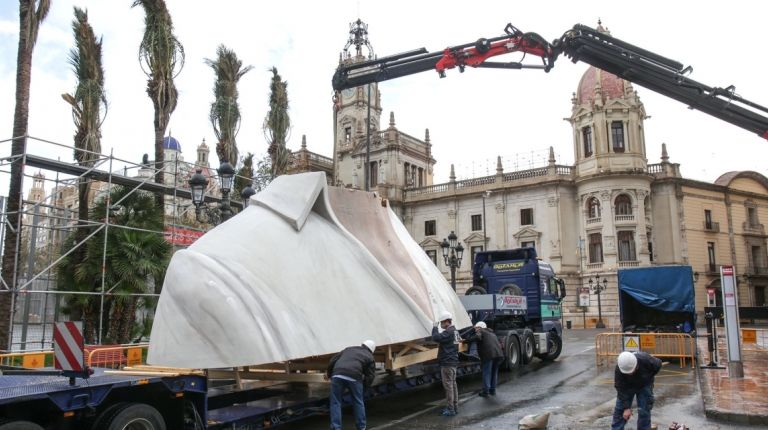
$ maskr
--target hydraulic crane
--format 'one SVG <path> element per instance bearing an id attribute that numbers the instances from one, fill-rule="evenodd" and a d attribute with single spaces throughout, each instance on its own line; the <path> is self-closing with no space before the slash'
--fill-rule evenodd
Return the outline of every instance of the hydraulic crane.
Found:
<path id="1" fill-rule="evenodd" d="M 562 54 L 575 62 L 581 61 L 686 104 L 690 107 L 757 134 L 764 139 L 768 139 L 768 108 L 748 100 L 736 94 L 732 85 L 725 88 L 708 86 L 686 77 L 692 72 L 691 66 L 685 67 L 681 63 L 646 50 L 579 23 L 551 43 L 535 33 L 525 33 L 508 23 L 504 35 L 488 39 L 482 38 L 475 42 L 446 48 L 442 51 L 430 52 L 423 48 L 377 59 L 351 64 L 340 64 L 333 77 L 332 84 L 336 91 L 405 76 L 430 70 L 436 70 L 440 77 L 445 77 L 445 70 L 456 68 L 462 73 L 466 67 L 514 69 L 533 68 L 550 72 L 557 58 Z M 486 60 L 492 57 L 517 52 L 524 54 L 520 62 L 491 62 Z M 528 54 L 539 57 L 542 64 L 526 64 L 522 62 Z"/>

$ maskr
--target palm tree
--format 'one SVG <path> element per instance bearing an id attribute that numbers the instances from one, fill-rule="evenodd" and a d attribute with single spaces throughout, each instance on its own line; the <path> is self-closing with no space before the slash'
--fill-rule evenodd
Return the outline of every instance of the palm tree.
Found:
<path id="1" fill-rule="evenodd" d="M 237 84 L 242 76 L 252 69 L 252 66 L 243 67 L 235 52 L 222 45 L 218 46 L 216 60 L 206 59 L 205 62 L 214 70 L 216 77 L 214 89 L 214 101 L 211 105 L 209 117 L 218 141 L 216 151 L 220 161 L 230 161 L 234 166 L 238 163 L 238 150 L 235 139 L 238 132 L 241 118 L 239 109 Z"/>
<path id="2" fill-rule="evenodd" d="M 110 226 L 107 235 L 105 255 L 104 229 L 98 233 L 87 243 L 85 257 L 81 262 L 72 262 L 69 257 L 61 263 L 57 279 L 59 290 L 93 293 L 101 291 L 102 275 L 105 288 L 111 294 L 105 298 L 103 319 L 101 323 L 106 342 L 127 343 L 132 337 L 135 326 L 137 309 L 141 306 L 151 306 L 155 302 L 132 294 L 152 293 L 154 280 L 161 279 L 169 260 L 170 246 L 164 239 L 162 232 L 163 225 L 160 215 L 161 211 L 150 193 L 116 186 L 110 193 L 110 207 L 109 214 Z M 101 305 L 100 295 L 71 295 L 66 312 L 83 314 L 85 342 L 92 342 L 98 338 L 99 316 Z M 108 212 L 106 199 L 101 199 L 95 204 L 91 214 L 92 219 L 106 220 Z M 102 268 L 104 257 L 108 263 Z"/>
<path id="3" fill-rule="evenodd" d="M 240 196 L 241 191 L 250 183 L 252 184 L 253 178 L 254 177 L 253 162 L 254 154 L 249 152 L 248 152 L 246 156 L 241 159 L 241 166 L 238 170 L 234 180 L 233 189 L 233 194 L 236 196 Z"/>
<path id="4" fill-rule="evenodd" d="M 97 39 L 88 20 L 87 11 L 74 7 L 75 18 L 72 23 L 76 46 L 70 53 L 69 60 L 78 82 L 74 95 L 68 93 L 62 94 L 62 98 L 71 105 L 73 118 L 76 127 L 74 159 L 82 166 L 93 167 L 101 151 L 100 139 L 101 135 L 100 127 L 106 112 L 107 102 L 104 87 L 104 73 L 102 65 L 102 45 L 101 38 Z M 87 236 L 88 205 L 89 181 L 82 177 L 79 186 L 78 209 L 79 227 L 76 232 L 75 239 L 78 244 Z M 82 247 L 77 252 L 79 262 L 85 252 Z"/>
<path id="5" fill-rule="evenodd" d="M 291 152 L 286 147 L 291 125 L 288 109 L 287 82 L 283 81 L 276 68 L 274 67 L 270 70 L 273 74 L 270 86 L 269 111 L 265 119 L 263 127 L 266 139 L 269 145 L 268 151 L 271 161 L 271 175 L 273 178 L 285 173 L 287 170 Z"/>
<path id="6" fill-rule="evenodd" d="M 147 94 L 151 98 L 154 108 L 155 150 L 155 182 L 164 184 L 164 163 L 163 140 L 170 118 L 177 105 L 178 92 L 174 84 L 174 79 L 183 68 L 184 60 L 184 50 L 182 45 L 174 35 L 172 20 L 164 0 L 134 0 L 132 7 L 143 6 L 145 13 L 145 31 L 140 47 L 139 54 L 142 67 L 148 78 L 147 87 Z M 164 208 L 164 193 L 157 193 L 155 197 L 159 208 Z M 165 214 L 161 210 L 160 217 Z"/>
<path id="7" fill-rule="evenodd" d="M 15 158 L 11 165 L 11 174 L 6 213 L 6 223 L 14 228 L 5 228 L 4 250 L 2 264 L 2 276 L 5 284 L 14 289 L 14 277 L 16 254 L 16 245 L 18 233 L 15 229 L 18 224 L 19 212 L 21 205 L 22 179 L 23 167 L 21 157 L 25 151 L 28 126 L 32 55 L 40 26 L 45 19 L 50 9 L 50 0 L 19 0 L 19 38 L 17 58 L 16 85 L 16 93 L 11 152 Z M 10 318 L 13 311 L 13 293 L 7 294 L 0 293 L 0 348 L 10 345 Z"/>

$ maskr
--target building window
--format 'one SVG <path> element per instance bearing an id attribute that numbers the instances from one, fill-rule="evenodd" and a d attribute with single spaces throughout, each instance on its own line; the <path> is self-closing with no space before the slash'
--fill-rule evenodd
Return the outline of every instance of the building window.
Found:
<path id="1" fill-rule="evenodd" d="M 345 142 L 348 143 L 351 141 L 351 127 L 346 127 L 345 130 Z"/>
<path id="2" fill-rule="evenodd" d="M 713 228 L 712 217 L 711 210 L 704 210 L 705 224 L 705 229 L 710 230 L 714 229 Z"/>
<path id="3" fill-rule="evenodd" d="M 618 259 L 620 261 L 636 261 L 636 256 L 634 236 L 634 232 L 630 231 L 618 231 L 618 252 L 619 250 Z"/>
<path id="4" fill-rule="evenodd" d="M 647 233 L 647 239 L 649 255 L 650 262 L 654 262 L 653 248 L 652 235 L 651 233 Z"/>
<path id="5" fill-rule="evenodd" d="M 425 235 L 426 236 L 434 236 L 437 234 L 436 231 L 436 220 L 427 220 L 424 225 Z"/>
<path id="6" fill-rule="evenodd" d="M 766 286 L 755 286 L 754 288 L 755 306 L 759 306 L 761 307 L 768 306 L 768 301 L 766 301 Z"/>
<path id="7" fill-rule="evenodd" d="M 599 233 L 594 233 L 589 235 L 589 263 L 602 263 L 603 261 L 602 239 L 602 235 Z"/>
<path id="8" fill-rule="evenodd" d="M 713 242 L 707 242 L 708 262 L 708 271 L 712 273 L 717 272 L 716 264 L 715 243 Z"/>
<path id="9" fill-rule="evenodd" d="M 379 173 L 378 171 L 379 165 L 378 161 L 372 161 L 369 165 L 369 184 L 370 186 L 374 186 L 378 185 Z"/>
<path id="10" fill-rule="evenodd" d="M 748 207 L 747 210 L 747 219 L 750 227 L 757 227 L 759 226 L 759 222 L 757 214 L 757 209 L 753 207 Z"/>
<path id="11" fill-rule="evenodd" d="M 751 246 L 751 253 L 753 273 L 756 274 L 766 274 L 766 271 L 764 263 L 763 251 L 761 246 Z"/>
<path id="12" fill-rule="evenodd" d="M 587 206 L 588 212 L 588 218 L 592 219 L 596 218 L 600 218 L 601 214 L 600 208 L 600 204 L 598 198 L 593 197 L 588 200 Z"/>
<path id="13" fill-rule="evenodd" d="M 522 241 L 521 243 L 521 247 L 524 248 L 535 248 L 535 241 Z"/>
<path id="14" fill-rule="evenodd" d="M 483 251 L 483 246 L 471 246 L 470 250 L 471 262 L 470 268 L 471 267 L 475 266 L 474 265 L 476 254 Z"/>
<path id="15" fill-rule="evenodd" d="M 471 215 L 471 231 L 479 231 L 483 229 L 483 224 L 482 215 L 478 214 L 476 215 Z"/>
<path id="16" fill-rule="evenodd" d="M 617 153 L 621 153 L 625 152 L 624 134 L 624 130 L 622 121 L 613 121 L 611 124 L 611 134 L 613 149 L 613 151 Z"/>
<path id="17" fill-rule="evenodd" d="M 587 126 L 582 129 L 582 133 L 584 149 L 584 154 L 585 158 L 593 155 L 592 132 L 591 127 Z"/>
<path id="18" fill-rule="evenodd" d="M 534 225 L 533 210 L 532 208 L 527 208 L 525 209 L 521 209 L 520 214 L 520 224 L 523 225 Z"/>
<path id="19" fill-rule="evenodd" d="M 425 251 L 427 255 L 434 264 L 437 265 L 437 251 L 435 250 L 427 250 Z"/>
<path id="20" fill-rule="evenodd" d="M 621 194 L 616 197 L 615 201 L 616 215 L 632 215 L 632 202 L 629 196 L 625 194 Z"/>

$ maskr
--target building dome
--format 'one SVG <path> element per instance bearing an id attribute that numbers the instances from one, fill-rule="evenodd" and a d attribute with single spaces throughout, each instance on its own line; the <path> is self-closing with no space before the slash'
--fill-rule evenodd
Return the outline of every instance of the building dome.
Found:
<path id="1" fill-rule="evenodd" d="M 166 136 L 163 140 L 163 148 L 168 150 L 172 150 L 176 151 L 181 152 L 181 147 L 180 142 L 176 139 L 170 136 Z"/>
<path id="2" fill-rule="evenodd" d="M 608 72 L 593 67 L 589 67 L 582 77 L 579 83 L 577 93 L 578 101 L 582 104 L 594 102 L 596 91 L 599 85 L 602 101 L 622 97 L 625 93 L 625 89 L 629 84 L 624 80 Z"/>

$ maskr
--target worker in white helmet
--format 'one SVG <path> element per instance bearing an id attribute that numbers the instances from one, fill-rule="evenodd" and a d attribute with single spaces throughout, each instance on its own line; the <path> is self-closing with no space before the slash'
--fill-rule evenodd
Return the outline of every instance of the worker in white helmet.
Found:
<path id="1" fill-rule="evenodd" d="M 431 339 L 439 344 L 438 353 L 438 360 L 441 371 L 441 378 L 446 395 L 446 407 L 441 411 L 441 415 L 446 416 L 455 416 L 458 411 L 458 391 L 456 381 L 456 371 L 458 364 L 458 348 L 461 341 L 461 336 L 452 323 L 452 316 L 450 312 L 445 311 L 440 314 L 437 322 L 433 326 Z M 438 330 L 438 326 L 442 327 L 442 331 Z"/>
<path id="2" fill-rule="evenodd" d="M 632 415 L 632 406 L 633 398 L 637 398 L 638 417 L 637 430 L 649 430 L 651 426 L 651 412 L 654 402 L 653 387 L 655 376 L 663 366 L 661 360 L 645 352 L 630 352 L 624 351 L 618 357 L 615 373 L 614 383 L 617 393 L 617 399 L 612 421 L 612 430 L 623 430 L 626 424 Z"/>
<path id="3" fill-rule="evenodd" d="M 359 346 L 349 347 L 334 356 L 329 363 L 326 373 L 326 378 L 331 380 L 330 412 L 331 430 L 342 430 L 342 399 L 345 389 L 349 391 L 352 397 L 353 412 L 357 430 L 364 430 L 366 426 L 366 417 L 363 396 L 364 388 L 370 387 L 375 377 L 375 363 L 373 355 L 376 347 L 374 340 L 366 340 Z"/>

